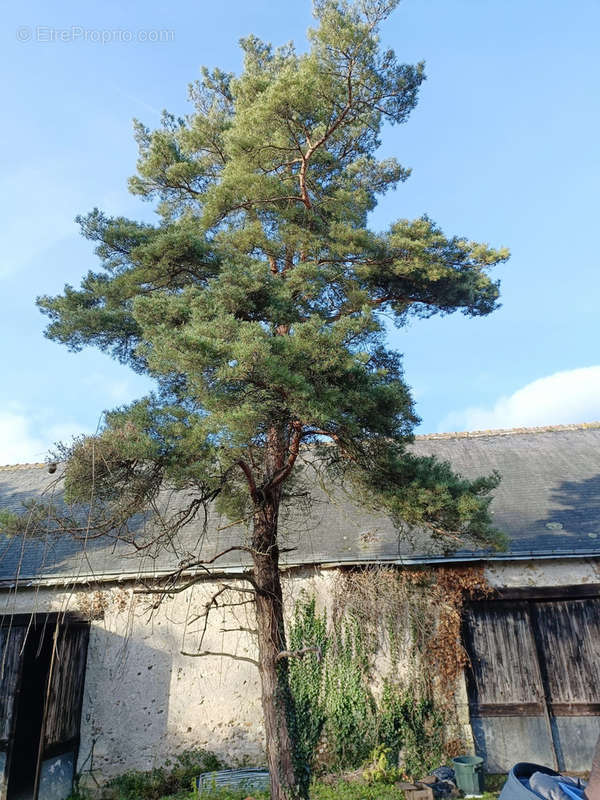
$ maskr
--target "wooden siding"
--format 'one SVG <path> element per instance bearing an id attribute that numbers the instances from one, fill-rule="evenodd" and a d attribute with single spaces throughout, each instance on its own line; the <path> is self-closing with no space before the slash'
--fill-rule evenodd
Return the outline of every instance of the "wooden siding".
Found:
<path id="1" fill-rule="evenodd" d="M 464 638 L 470 661 L 467 672 L 472 725 L 478 751 L 485 756 L 491 771 L 506 771 L 517 760 L 549 764 L 552 760 L 558 768 L 576 771 L 588 769 L 600 725 L 600 598 L 592 597 L 586 599 L 490 601 L 474 603 L 464 611 Z M 544 761 L 539 760 L 540 754 L 545 754 Z"/>
<path id="2" fill-rule="evenodd" d="M 15 705 L 21 670 L 21 665 L 23 657 L 23 646 L 25 635 L 25 627 L 14 627 L 10 628 L 0 628 L 0 749 L 7 749 L 12 734 Z"/>
<path id="3" fill-rule="evenodd" d="M 57 638 L 55 657 L 50 682 L 44 729 L 44 751 L 78 739 L 82 699 L 84 686 L 89 626 L 69 626 L 61 629 Z"/>
<path id="4" fill-rule="evenodd" d="M 524 713 L 541 714 L 543 710 L 544 691 L 535 652 L 535 645 L 527 608 L 517 604 L 488 602 L 466 609 L 466 635 L 471 667 L 471 699 L 475 707 L 487 707 L 488 713 L 495 715 L 502 713 L 506 715 Z"/>

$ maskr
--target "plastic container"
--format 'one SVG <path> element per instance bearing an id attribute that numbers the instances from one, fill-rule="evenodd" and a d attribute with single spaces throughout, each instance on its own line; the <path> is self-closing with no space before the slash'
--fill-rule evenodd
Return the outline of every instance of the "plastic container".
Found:
<path id="1" fill-rule="evenodd" d="M 269 770 L 262 768 L 243 768 L 241 769 L 233 769 L 209 772 L 201 774 L 196 780 L 196 786 L 199 795 L 218 789 L 225 789 L 229 788 L 240 789 L 247 791 L 255 790 L 258 791 L 264 791 L 269 788 L 270 780 Z"/>
<path id="2" fill-rule="evenodd" d="M 455 771 L 457 787 L 467 796 L 478 796 L 482 795 L 485 789 L 485 785 L 483 769 L 483 758 L 476 756 L 464 755 L 452 759 L 453 766 Z"/>
<path id="3" fill-rule="evenodd" d="M 515 764 L 508 774 L 507 780 L 500 794 L 499 800 L 540 800 L 540 796 L 529 788 L 529 779 L 535 772 L 539 772 L 553 776 L 558 777 L 558 773 L 551 769 L 544 766 L 526 762 L 520 762 Z"/>

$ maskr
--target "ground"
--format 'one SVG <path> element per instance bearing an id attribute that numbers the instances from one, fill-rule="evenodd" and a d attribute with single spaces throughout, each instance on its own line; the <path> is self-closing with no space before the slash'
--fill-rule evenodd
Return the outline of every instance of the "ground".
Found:
<path id="1" fill-rule="evenodd" d="M 163 770 L 155 770 L 150 773 L 129 773 L 112 782 L 109 792 L 104 795 L 108 800 L 269 800 L 269 793 L 244 790 L 217 790 L 206 792 L 199 796 L 193 788 L 194 778 L 187 769 L 175 769 L 170 772 Z M 403 793 L 392 783 L 377 782 L 372 784 L 356 781 L 341 780 L 337 782 L 314 781 L 310 794 L 311 800 L 402 800 Z M 486 791 L 481 800 L 497 800 L 506 777 L 505 775 L 487 775 L 486 780 Z M 87 795 L 74 794 L 70 800 L 88 800 Z"/>

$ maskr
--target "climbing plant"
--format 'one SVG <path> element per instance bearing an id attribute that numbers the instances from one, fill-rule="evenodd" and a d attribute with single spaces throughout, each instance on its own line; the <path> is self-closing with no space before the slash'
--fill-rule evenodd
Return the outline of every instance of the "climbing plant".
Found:
<path id="1" fill-rule="evenodd" d="M 328 627 L 325 613 L 317 615 L 314 600 L 304 596 L 296 605 L 289 638 L 295 650 L 311 647 L 319 650 L 290 665 L 290 680 L 296 708 L 303 758 L 310 769 L 314 765 L 318 747 L 325 753 L 327 767 L 338 769 L 359 767 L 375 751 L 383 753 L 389 765 L 399 765 L 405 775 L 415 777 L 437 766 L 463 744 L 458 739 L 452 740 L 447 733 L 457 728 L 453 698 L 458 676 L 467 659 L 460 640 L 461 611 L 465 599 L 488 594 L 491 590 L 480 567 L 400 570 L 378 568 L 343 573 L 334 588 L 332 619 Z M 374 691 L 376 658 L 385 675 L 378 691 Z"/>
<path id="2" fill-rule="evenodd" d="M 376 742 L 376 706 L 369 686 L 370 660 L 371 653 L 365 644 L 365 638 L 358 622 L 355 618 L 350 617 L 334 628 L 325 671 L 325 704 L 326 714 L 325 731 L 327 748 L 336 768 L 354 767 L 366 759 Z"/>
<path id="3" fill-rule="evenodd" d="M 399 570 L 377 567 L 341 573 L 334 590 L 333 604 L 335 621 L 350 616 L 357 620 L 365 638 L 369 640 L 372 648 L 386 654 L 388 661 L 388 671 L 393 675 L 402 663 L 403 683 L 413 685 L 416 697 L 435 696 L 439 704 L 452 704 L 457 678 L 468 660 L 461 642 L 460 629 L 463 604 L 467 599 L 485 596 L 491 592 L 481 566 L 469 567 L 440 567 L 435 569 L 421 568 Z"/>
<path id="4" fill-rule="evenodd" d="M 324 666 L 329 643 L 327 632 L 327 620 L 325 611 L 322 615 L 317 614 L 314 598 L 303 597 L 295 605 L 293 620 L 289 632 L 289 641 L 291 649 L 299 652 L 304 649 L 308 651 L 300 658 L 291 659 L 289 666 L 289 681 L 295 708 L 297 732 L 296 756 L 300 762 L 296 771 L 301 780 L 308 785 L 318 744 L 321 736 L 326 717 L 324 694 L 322 689 Z"/>
<path id="5" fill-rule="evenodd" d="M 401 764 L 402 771 L 408 776 L 422 776 L 442 763 L 445 758 L 444 738 L 445 714 L 431 697 L 416 697 L 412 686 L 404 690 L 387 680 L 385 684 L 378 709 L 378 738 L 380 743 L 388 748 L 388 758 L 391 763 Z"/>
<path id="6" fill-rule="evenodd" d="M 397 764 L 399 760 L 399 755 L 405 739 L 405 720 L 403 698 L 402 694 L 397 685 L 388 678 L 384 682 L 379 708 L 378 723 L 378 739 L 380 743 L 388 748 L 388 760 Z"/>

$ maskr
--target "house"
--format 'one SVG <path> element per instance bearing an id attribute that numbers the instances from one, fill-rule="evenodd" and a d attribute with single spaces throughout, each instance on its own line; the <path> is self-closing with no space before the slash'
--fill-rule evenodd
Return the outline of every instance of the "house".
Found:
<path id="1" fill-rule="evenodd" d="M 241 615 L 247 613 L 242 601 L 234 606 L 218 606 L 202 642 L 202 659 L 183 654 L 197 653 L 205 605 L 226 580 L 234 584 L 245 567 L 244 555 L 233 551 L 207 571 L 181 577 L 202 579 L 158 603 L 142 591 L 147 580 L 172 573 L 190 553 L 201 551 L 205 559 L 245 537 L 245 529 L 211 518 L 207 532 L 195 522 L 169 550 L 132 549 L 130 545 L 103 537 L 84 540 L 23 537 L 5 538 L 0 543 L 0 769 L 4 797 L 66 798 L 76 770 L 92 785 L 130 769 L 149 769 L 185 747 L 205 747 L 225 754 L 229 760 L 261 761 L 263 748 L 258 676 L 252 662 L 254 643 Z M 413 450 L 446 460 L 468 478 L 498 470 L 503 478 L 491 505 L 496 526 L 511 538 L 508 550 L 501 552 L 464 548 L 449 552 L 419 531 L 401 538 L 387 519 L 350 506 L 346 498 L 319 496 L 309 511 L 284 519 L 284 591 L 291 601 L 303 591 L 317 598 L 320 607 L 330 608 L 337 577 L 374 565 L 399 571 L 422 568 L 435 571 L 458 565 L 481 568 L 493 592 L 465 604 L 462 610 L 463 640 L 469 659 L 452 692 L 462 741 L 484 756 L 490 771 L 506 771 L 515 761 L 528 760 L 576 772 L 588 769 L 600 726 L 600 423 L 539 428 L 419 436 Z M 45 464 L 0 467 L 0 508 L 18 510 L 26 500 L 57 490 Z"/>

